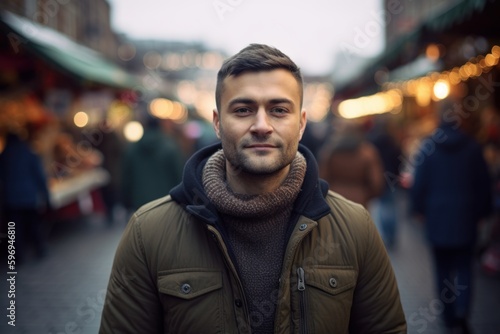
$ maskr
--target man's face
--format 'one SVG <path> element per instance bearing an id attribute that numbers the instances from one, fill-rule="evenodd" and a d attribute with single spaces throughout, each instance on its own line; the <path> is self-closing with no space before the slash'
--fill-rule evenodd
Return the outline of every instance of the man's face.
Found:
<path id="1" fill-rule="evenodd" d="M 244 73 L 236 77 L 230 76 L 224 79 L 224 88 L 222 92 L 220 110 L 214 110 L 213 124 L 217 135 L 221 141 L 229 169 L 255 175 L 267 175 L 276 173 L 288 167 L 295 157 L 306 123 L 306 112 L 300 110 L 301 98 L 300 87 L 293 75 L 282 68 L 270 71 Z"/>

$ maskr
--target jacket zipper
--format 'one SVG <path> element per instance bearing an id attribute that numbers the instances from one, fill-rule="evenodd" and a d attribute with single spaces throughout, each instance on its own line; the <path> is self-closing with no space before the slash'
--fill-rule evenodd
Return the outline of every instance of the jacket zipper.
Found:
<path id="1" fill-rule="evenodd" d="M 308 333 L 307 328 L 308 330 L 307 321 L 307 309 L 305 291 L 305 273 L 303 268 L 299 267 L 297 270 L 298 278 L 298 287 L 300 302 L 300 321 L 301 333 Z"/>
<path id="2" fill-rule="evenodd" d="M 248 311 L 246 297 L 244 293 L 243 287 L 236 268 L 230 258 L 227 248 L 222 240 L 222 237 L 215 227 L 208 226 L 208 230 L 213 234 L 214 239 L 217 244 L 223 255 L 224 260 L 232 273 L 236 279 L 239 285 L 239 289 L 240 289 L 243 300 L 244 313 L 248 316 Z M 250 326 L 248 321 L 249 328 Z"/>

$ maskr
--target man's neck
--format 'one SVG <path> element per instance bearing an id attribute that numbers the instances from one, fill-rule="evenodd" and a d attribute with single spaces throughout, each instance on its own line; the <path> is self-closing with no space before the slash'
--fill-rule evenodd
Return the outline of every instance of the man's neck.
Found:
<path id="1" fill-rule="evenodd" d="M 240 170 L 236 170 L 226 160 L 226 178 L 229 186 L 234 193 L 250 195 L 258 195 L 275 191 L 280 186 L 287 176 L 290 169 L 290 165 L 275 173 L 271 174 L 263 175 L 250 174 Z"/>

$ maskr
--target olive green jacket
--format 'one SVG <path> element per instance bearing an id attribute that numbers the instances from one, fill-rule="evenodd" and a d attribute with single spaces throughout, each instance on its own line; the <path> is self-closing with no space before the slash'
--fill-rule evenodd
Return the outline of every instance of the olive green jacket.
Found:
<path id="1" fill-rule="evenodd" d="M 171 191 L 170 195 L 145 205 L 134 214 L 125 231 L 115 256 L 102 317 L 100 333 L 140 334 L 159 333 L 231 333 L 248 333 L 267 317 L 274 317 L 275 333 L 379 333 L 406 333 L 406 323 L 393 270 L 381 239 L 367 211 L 362 207 L 328 190 L 328 184 L 318 178 L 317 165 L 311 152 L 299 144 L 299 150 L 306 157 L 307 168 L 301 190 L 295 202 L 287 233 L 288 241 L 283 261 L 278 289 L 258 306 L 259 311 L 250 313 L 231 247 L 225 242 L 226 238 L 216 210 L 205 195 L 201 179 L 203 168 L 208 158 L 221 148 L 220 144 L 207 147 L 194 154 L 186 164 L 182 183 Z"/>
<path id="2" fill-rule="evenodd" d="M 249 316 L 241 283 L 235 266 L 220 232 L 212 225 L 199 221 L 168 196 L 148 204 L 136 212 L 128 225 L 118 248 L 112 271 L 102 317 L 100 333 L 249 333 L 250 321 L 259 321 L 259 315 Z M 275 314 L 275 333 L 406 333 L 406 324 L 393 271 L 380 237 L 366 210 L 336 194 L 329 192 L 326 200 L 332 212 L 316 221 L 301 216 L 296 224 L 287 247 L 283 265 L 279 291 L 269 299 L 277 304 Z M 265 316 L 268 309 L 263 304 L 261 316 Z"/>

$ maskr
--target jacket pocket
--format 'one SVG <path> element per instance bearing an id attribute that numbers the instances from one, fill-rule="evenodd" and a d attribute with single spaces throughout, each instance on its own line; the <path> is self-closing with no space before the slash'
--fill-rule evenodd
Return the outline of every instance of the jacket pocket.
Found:
<path id="1" fill-rule="evenodd" d="M 305 272 L 307 276 L 306 284 L 321 290 L 326 293 L 335 296 L 351 289 L 356 285 L 357 275 L 357 271 L 351 267 L 333 266 L 316 266 Z"/>
<path id="2" fill-rule="evenodd" d="M 200 268 L 188 269 L 165 271 L 158 272 L 157 284 L 160 297 L 163 306 L 164 318 L 164 333 L 222 333 L 224 328 L 223 324 L 222 299 L 222 272 L 213 270 Z"/>
<path id="3" fill-rule="evenodd" d="M 338 266 L 314 266 L 305 269 L 304 280 L 305 285 L 304 296 L 307 300 L 306 304 L 308 308 L 306 314 L 308 327 L 309 331 L 316 333 L 348 333 L 348 327 L 350 315 L 350 311 L 358 274 L 352 267 Z"/>

